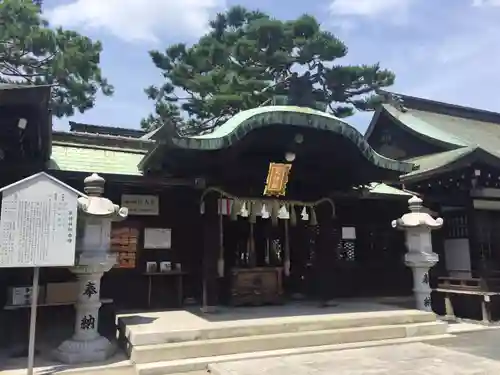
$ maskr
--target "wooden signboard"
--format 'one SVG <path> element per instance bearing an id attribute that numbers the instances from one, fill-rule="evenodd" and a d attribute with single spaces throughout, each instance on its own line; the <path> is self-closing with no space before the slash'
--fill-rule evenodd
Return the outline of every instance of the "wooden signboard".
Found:
<path id="1" fill-rule="evenodd" d="M 286 187 L 288 180 L 289 175 L 292 165 L 283 163 L 270 163 L 264 193 L 264 195 L 269 196 L 284 196 L 286 193 Z"/>
<path id="2" fill-rule="evenodd" d="M 123 207 L 127 207 L 129 211 L 129 215 L 144 216 L 159 216 L 159 197 L 155 195 L 148 195 L 126 194 L 122 194 L 121 205 Z"/>

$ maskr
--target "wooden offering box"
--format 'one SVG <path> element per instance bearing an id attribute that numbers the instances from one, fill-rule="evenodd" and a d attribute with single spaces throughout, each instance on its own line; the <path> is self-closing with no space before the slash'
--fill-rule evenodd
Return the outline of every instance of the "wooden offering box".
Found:
<path id="1" fill-rule="evenodd" d="M 262 267 L 260 268 L 233 268 L 231 271 L 231 302 L 232 306 L 245 305 L 283 304 L 282 267 Z"/>

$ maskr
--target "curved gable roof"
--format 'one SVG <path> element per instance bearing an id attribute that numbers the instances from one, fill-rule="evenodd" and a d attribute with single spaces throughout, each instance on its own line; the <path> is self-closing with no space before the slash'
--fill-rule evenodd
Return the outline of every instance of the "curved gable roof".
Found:
<path id="1" fill-rule="evenodd" d="M 196 150 L 218 150 L 232 146 L 253 130 L 264 127 L 279 124 L 323 130 L 338 134 L 350 140 L 368 160 L 378 167 L 401 172 L 408 172 L 412 170 L 412 164 L 387 158 L 375 152 L 363 137 L 356 129 L 340 119 L 328 113 L 309 108 L 292 106 L 263 106 L 238 113 L 210 134 L 187 137 L 173 138 L 172 143 L 175 147 Z"/>

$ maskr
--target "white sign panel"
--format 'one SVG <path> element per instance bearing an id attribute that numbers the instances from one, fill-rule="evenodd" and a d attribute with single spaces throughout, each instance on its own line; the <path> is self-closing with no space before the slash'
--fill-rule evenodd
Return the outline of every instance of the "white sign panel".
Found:
<path id="1" fill-rule="evenodd" d="M 123 194 L 121 201 L 121 206 L 128 208 L 129 215 L 146 216 L 155 216 L 159 215 L 159 197 L 155 195 L 141 195 Z"/>
<path id="2" fill-rule="evenodd" d="M 144 249 L 171 249 L 171 229 L 167 228 L 145 228 L 144 235 Z"/>
<path id="3" fill-rule="evenodd" d="M 356 228 L 354 227 L 342 227 L 342 239 L 349 240 L 355 240 L 356 238 Z"/>
<path id="4" fill-rule="evenodd" d="M 44 173 L 39 173 L 3 189 L 2 203 L 0 221 L 0 267 L 8 268 L 19 267 L 44 267 L 73 266 L 75 261 L 75 245 L 78 193 L 67 185 Z"/>
<path id="5" fill-rule="evenodd" d="M 444 242 L 445 262 L 447 271 L 451 277 L 470 277 L 471 273 L 471 263 L 469 241 L 468 237 L 461 239 L 446 239 Z"/>

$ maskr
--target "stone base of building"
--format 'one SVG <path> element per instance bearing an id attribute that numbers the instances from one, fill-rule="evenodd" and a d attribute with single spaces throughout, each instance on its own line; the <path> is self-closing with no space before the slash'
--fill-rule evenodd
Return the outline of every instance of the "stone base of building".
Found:
<path id="1" fill-rule="evenodd" d="M 201 312 L 207 314 L 214 314 L 219 312 L 220 311 L 218 306 L 202 306 L 200 309 Z"/>

